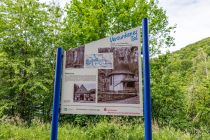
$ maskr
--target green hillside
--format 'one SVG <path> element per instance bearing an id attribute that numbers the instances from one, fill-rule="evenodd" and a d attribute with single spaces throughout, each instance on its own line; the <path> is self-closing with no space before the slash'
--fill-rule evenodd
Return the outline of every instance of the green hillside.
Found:
<path id="1" fill-rule="evenodd" d="M 198 51 L 202 49 L 204 50 L 204 52 L 208 54 L 209 57 L 210 53 L 210 37 L 206 38 L 192 44 L 188 45 L 187 46 L 183 48 L 178 51 L 177 51 L 172 54 L 176 54 L 180 55 L 181 58 L 185 58 L 192 59 L 192 58 L 197 56 Z M 189 53 L 190 52 L 192 53 Z"/>
<path id="2" fill-rule="evenodd" d="M 159 124 L 160 125 L 168 124 L 174 127 L 183 128 L 188 128 L 193 131 L 196 129 L 200 129 L 204 127 L 210 128 L 210 64 L 210 37 L 202 40 L 195 43 L 191 44 L 180 50 L 175 52 L 160 56 L 151 62 L 151 79 L 153 102 L 153 115 Z"/>

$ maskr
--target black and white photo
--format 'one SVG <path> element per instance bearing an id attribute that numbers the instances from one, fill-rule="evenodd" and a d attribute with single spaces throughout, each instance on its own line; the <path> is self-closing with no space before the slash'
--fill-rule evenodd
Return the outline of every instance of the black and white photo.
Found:
<path id="1" fill-rule="evenodd" d="M 69 68 L 84 68 L 84 51 L 85 47 L 83 46 L 82 46 L 78 48 L 73 48 L 67 51 L 66 54 L 66 66 L 64 67 Z"/>
<path id="2" fill-rule="evenodd" d="M 96 98 L 96 83 L 75 83 L 74 86 L 74 102 L 87 103 L 94 103 Z"/>

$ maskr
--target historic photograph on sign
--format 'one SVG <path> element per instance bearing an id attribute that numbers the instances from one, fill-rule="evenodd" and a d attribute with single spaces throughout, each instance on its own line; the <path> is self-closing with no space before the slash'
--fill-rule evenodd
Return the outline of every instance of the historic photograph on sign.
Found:
<path id="1" fill-rule="evenodd" d="M 74 102 L 87 103 L 95 103 L 96 99 L 96 83 L 75 83 L 74 86 Z"/>
<path id="2" fill-rule="evenodd" d="M 85 47 L 84 46 L 77 48 L 73 48 L 67 51 L 66 54 L 66 68 L 84 68 L 84 53 Z"/>
<path id="3" fill-rule="evenodd" d="M 139 94 L 139 82 L 138 51 L 138 47 L 136 46 L 122 46 L 124 47 L 106 48 L 99 48 L 99 53 L 113 52 L 114 59 L 114 69 L 99 69 L 98 72 L 98 103 L 109 103 L 130 104 L 138 104 L 140 103 Z"/>

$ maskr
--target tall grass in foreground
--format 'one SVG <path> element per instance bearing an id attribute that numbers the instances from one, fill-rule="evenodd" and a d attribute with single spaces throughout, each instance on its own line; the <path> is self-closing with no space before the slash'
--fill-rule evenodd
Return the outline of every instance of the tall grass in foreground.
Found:
<path id="1" fill-rule="evenodd" d="M 95 125 L 90 124 L 85 127 L 74 126 L 69 124 L 61 125 L 59 127 L 59 132 L 58 139 L 61 140 L 140 140 L 144 139 L 144 129 L 143 124 L 123 124 L 115 122 L 108 122 L 105 121 L 98 123 Z M 48 124 L 36 123 L 29 127 L 22 125 L 18 125 L 18 126 L 7 123 L 5 124 L 1 123 L 0 126 L 0 140 L 49 140 L 50 136 L 50 124 Z M 209 134 L 206 132 L 201 133 L 203 134 L 197 135 L 190 135 L 190 134 L 186 132 L 182 132 L 169 127 L 161 128 L 161 129 L 157 127 L 153 126 L 153 139 L 156 140 L 197 140 L 195 139 L 204 140 L 209 140 L 210 138 Z"/>

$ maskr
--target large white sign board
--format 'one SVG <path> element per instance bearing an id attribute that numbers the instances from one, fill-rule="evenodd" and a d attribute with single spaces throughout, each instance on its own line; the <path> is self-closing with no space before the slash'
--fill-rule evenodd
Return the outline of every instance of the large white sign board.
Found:
<path id="1" fill-rule="evenodd" d="M 61 113 L 66 114 L 84 114 L 107 115 L 115 115 L 138 116 L 143 116 L 142 87 L 141 55 L 140 34 L 140 27 L 138 27 L 133 29 L 87 44 L 78 48 L 71 49 L 65 52 L 64 53 L 62 84 L 61 105 Z"/>

